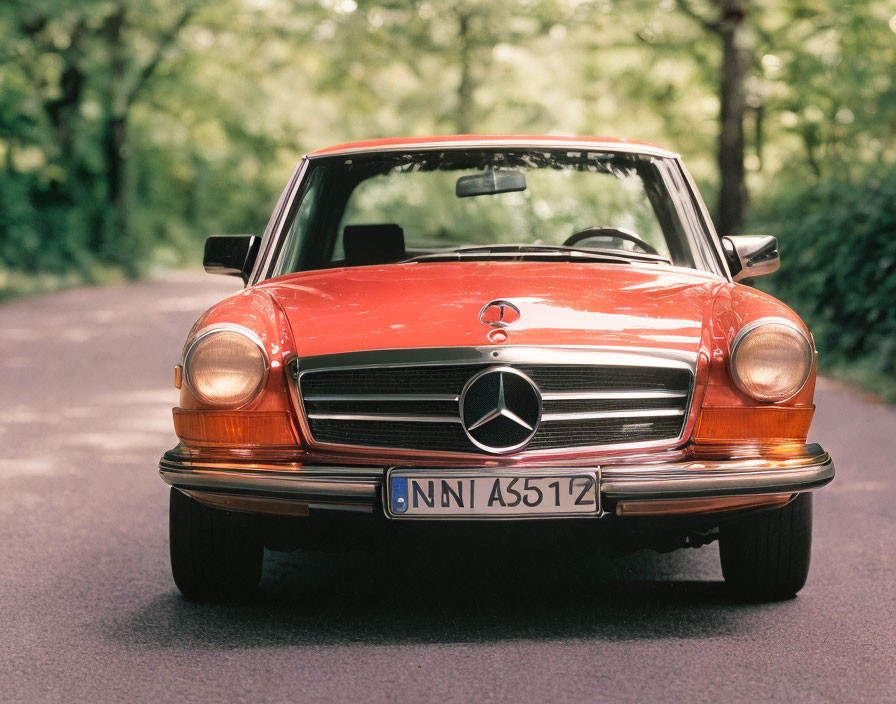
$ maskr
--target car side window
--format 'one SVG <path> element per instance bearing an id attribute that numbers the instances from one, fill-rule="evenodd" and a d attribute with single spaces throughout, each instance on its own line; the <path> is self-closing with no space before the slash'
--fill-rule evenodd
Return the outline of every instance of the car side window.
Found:
<path id="1" fill-rule="evenodd" d="M 284 248 L 280 255 L 275 275 L 290 273 L 300 269 L 300 261 L 304 247 L 307 243 L 307 230 L 312 221 L 319 200 L 318 193 L 321 181 L 316 172 L 311 172 L 310 181 L 298 209 L 286 234 Z"/>

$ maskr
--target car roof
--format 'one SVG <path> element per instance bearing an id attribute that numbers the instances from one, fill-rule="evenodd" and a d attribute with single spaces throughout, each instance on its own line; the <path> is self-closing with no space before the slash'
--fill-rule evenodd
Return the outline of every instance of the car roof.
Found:
<path id="1" fill-rule="evenodd" d="M 540 147 L 582 149 L 589 149 L 632 152 L 664 157 L 678 157 L 674 152 L 653 144 L 621 138 L 559 136 L 555 135 L 452 135 L 446 136 L 377 139 L 339 144 L 308 153 L 308 158 L 348 153 L 363 153 L 383 151 L 394 151 L 447 148 Z"/>

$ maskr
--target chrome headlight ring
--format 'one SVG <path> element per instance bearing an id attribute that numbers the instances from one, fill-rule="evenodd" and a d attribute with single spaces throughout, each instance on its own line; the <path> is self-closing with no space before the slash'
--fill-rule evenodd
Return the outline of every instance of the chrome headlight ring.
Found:
<path id="1" fill-rule="evenodd" d="M 234 409 L 241 408 L 255 399 L 266 384 L 270 369 L 270 364 L 261 339 L 251 330 L 235 324 L 219 324 L 202 329 L 186 345 L 183 357 L 183 377 L 185 385 L 201 402 L 212 407 Z M 230 350 L 220 348 L 222 343 L 227 344 L 225 337 L 229 338 Z M 212 355 L 212 360 L 203 360 L 202 355 Z M 202 362 L 213 368 L 201 369 Z M 217 342 L 219 349 L 212 348 Z"/>
<path id="2" fill-rule="evenodd" d="M 730 373 L 738 388 L 751 397 L 764 402 L 779 402 L 788 400 L 798 393 L 809 379 L 814 359 L 814 347 L 810 338 L 794 323 L 784 318 L 769 317 L 756 320 L 740 329 L 732 342 L 729 363 Z M 757 339 L 757 335 L 777 335 L 783 344 L 777 349 L 768 347 L 769 341 Z M 801 355 L 787 360 L 787 355 L 793 353 Z M 789 361 L 794 365 L 789 369 L 785 366 Z M 767 347 L 762 347 L 764 341 Z"/>

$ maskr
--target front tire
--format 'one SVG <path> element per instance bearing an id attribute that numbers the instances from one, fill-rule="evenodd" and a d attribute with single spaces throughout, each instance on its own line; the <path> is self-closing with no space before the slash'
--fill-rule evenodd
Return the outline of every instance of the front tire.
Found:
<path id="1" fill-rule="evenodd" d="M 725 581 L 740 597 L 755 601 L 775 601 L 791 598 L 803 587 L 807 579 L 811 556 L 812 504 L 811 493 L 799 494 L 793 501 L 783 508 L 758 513 L 720 526 L 719 546 L 722 570 Z"/>
<path id="2" fill-rule="evenodd" d="M 253 516 L 211 508 L 198 502 L 177 489 L 171 488 L 169 518 L 171 567 L 175 583 L 184 596 L 197 601 L 241 599 L 250 596 L 257 588 L 261 575 L 264 547 L 261 533 Z"/>

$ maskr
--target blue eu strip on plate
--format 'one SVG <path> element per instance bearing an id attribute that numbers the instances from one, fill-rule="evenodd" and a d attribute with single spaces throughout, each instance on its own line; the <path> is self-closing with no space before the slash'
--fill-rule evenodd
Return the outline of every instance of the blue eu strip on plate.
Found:
<path id="1" fill-rule="evenodd" d="M 408 507 L 408 480 L 404 477 L 392 477 L 390 494 L 391 504 L 391 513 L 398 514 L 406 512 Z"/>

